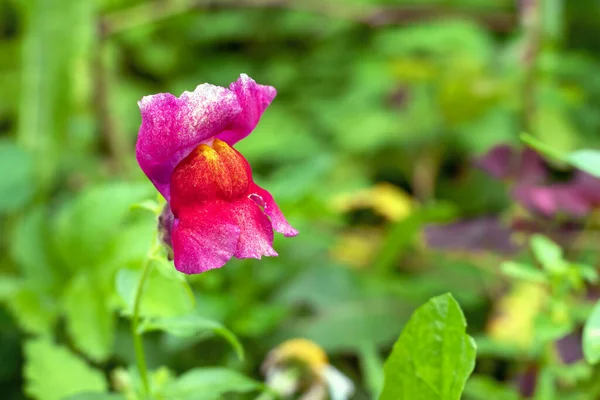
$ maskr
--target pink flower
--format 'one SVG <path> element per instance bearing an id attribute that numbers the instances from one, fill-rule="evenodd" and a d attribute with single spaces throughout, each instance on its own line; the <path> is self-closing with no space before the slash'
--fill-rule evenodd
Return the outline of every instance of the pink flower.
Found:
<path id="1" fill-rule="evenodd" d="M 194 274 L 223 266 L 231 257 L 244 258 L 258 258 L 278 255 L 273 248 L 273 229 L 287 236 L 295 236 L 298 232 L 291 227 L 268 191 L 261 188 L 254 183 L 250 166 L 244 157 L 232 146 L 252 132 L 264 111 L 276 95 L 274 87 L 260 85 L 243 73 L 228 89 L 208 84 L 199 85 L 194 92 L 184 92 L 179 98 L 167 93 L 146 96 L 139 102 L 142 118 L 136 148 L 136 157 L 141 168 L 169 204 L 160 221 L 165 225 L 162 237 L 170 239 L 176 269 L 187 274 Z"/>

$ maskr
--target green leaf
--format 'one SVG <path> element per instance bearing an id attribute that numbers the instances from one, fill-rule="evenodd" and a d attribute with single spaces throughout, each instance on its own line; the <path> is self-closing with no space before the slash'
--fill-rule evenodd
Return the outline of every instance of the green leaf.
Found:
<path id="1" fill-rule="evenodd" d="M 415 312 L 405 327 L 384 367 L 385 381 L 381 400 L 436 400 L 459 400 L 466 381 L 475 366 L 476 347 L 472 338 L 466 334 L 466 322 L 459 305 L 450 294 L 434 297 Z"/>
<path id="2" fill-rule="evenodd" d="M 19 288 L 8 300 L 7 306 L 17 321 L 20 327 L 27 332 L 38 334 L 47 334 L 52 331 L 57 315 L 58 310 L 55 299 L 45 293 L 39 291 L 32 288 L 28 282 Z"/>
<path id="3" fill-rule="evenodd" d="M 501 267 L 502 273 L 509 277 L 521 280 L 538 283 L 547 283 L 547 278 L 545 274 L 540 270 L 530 265 L 511 261 L 507 261 L 503 263 L 502 262 Z"/>
<path id="4" fill-rule="evenodd" d="M 403 251 L 414 241 L 425 223 L 448 221 L 454 215 L 456 210 L 452 206 L 445 204 L 436 204 L 416 211 L 411 215 L 404 219 L 397 222 L 390 226 L 376 260 L 374 262 L 374 269 L 383 273 L 388 272 L 395 266 L 395 262 Z"/>
<path id="5" fill-rule="evenodd" d="M 21 289 L 22 285 L 22 280 L 18 277 L 10 274 L 0 273 L 0 302 L 4 302 L 9 300 Z"/>
<path id="6" fill-rule="evenodd" d="M 0 207 L 0 214 L 13 211 L 25 205 L 32 198 L 35 189 L 34 166 L 31 155 L 20 147 L 13 143 L 7 140 L 0 140 L 0 170 L 3 171 L 0 175 Z"/>
<path id="7" fill-rule="evenodd" d="M 25 384 L 25 393 L 38 400 L 61 400 L 65 397 L 84 392 L 103 392 L 107 390 L 107 383 L 102 372 L 94 369 L 64 347 L 56 345 L 45 339 L 29 340 L 25 345 L 25 355 L 26 363 L 24 368 Z"/>
<path id="8" fill-rule="evenodd" d="M 598 301 L 594 307 L 591 314 L 585 324 L 583 332 L 583 352 L 586 360 L 591 364 L 597 364 L 600 360 L 600 301 Z"/>
<path id="9" fill-rule="evenodd" d="M 597 177 L 600 178 L 600 151 L 596 150 L 586 149 L 570 152 L 566 157 L 566 159 L 571 165 Z"/>
<path id="10" fill-rule="evenodd" d="M 81 393 L 77 394 L 64 398 L 64 400 L 125 400 L 125 397 L 123 395 L 114 393 L 104 393 L 90 392 Z"/>
<path id="11" fill-rule="evenodd" d="M 185 373 L 172 383 L 167 386 L 164 391 L 164 397 L 173 400 L 199 400 L 220 399 L 225 393 L 246 393 L 258 390 L 262 388 L 262 384 L 251 379 L 233 370 L 217 367 L 213 368 L 199 368 L 193 369 Z"/>
<path id="12" fill-rule="evenodd" d="M 103 361 L 110 355 L 114 339 L 114 318 L 106 300 L 108 296 L 93 280 L 84 273 L 80 273 L 70 282 L 65 291 L 63 299 L 63 305 L 66 316 L 67 329 L 77 348 L 95 361 Z"/>
<path id="13" fill-rule="evenodd" d="M 219 323 L 196 315 L 187 315 L 179 317 L 150 320 L 145 320 L 140 326 L 139 331 L 143 332 L 155 330 L 161 330 L 170 334 L 181 337 L 188 337 L 201 335 L 212 334 L 220 336 L 230 343 L 236 352 L 241 361 L 244 359 L 244 353 L 242 345 L 233 333 Z"/>
<path id="14" fill-rule="evenodd" d="M 179 316 L 187 314 L 193 309 L 194 299 L 190 296 L 191 290 L 186 281 L 176 280 L 166 278 L 159 272 L 153 268 L 147 281 L 142 298 L 140 311 L 140 315 L 144 317 L 155 318 L 163 318 Z M 116 276 L 116 291 L 123 301 L 125 306 L 122 313 L 130 315 L 133 309 L 135 295 L 140 277 L 140 271 L 128 269 L 120 269 Z M 165 293 L 170 294 L 165 297 Z"/>
<path id="15" fill-rule="evenodd" d="M 403 325 L 408 318 L 410 310 L 407 305 L 399 303 L 397 298 L 387 297 L 364 298 L 353 301 L 338 301 L 330 306 L 319 311 L 316 315 L 297 319 L 294 324 L 289 324 L 283 332 L 280 339 L 283 340 L 287 337 L 304 337 L 317 343 L 328 352 L 356 351 L 365 343 L 372 343 L 376 345 L 387 345 L 392 342 L 397 335 L 398 327 Z"/>
<path id="16" fill-rule="evenodd" d="M 552 147 L 531 134 L 523 133 L 520 137 L 523 142 L 527 145 L 535 150 L 541 154 L 558 161 L 565 161 L 565 153 Z"/>
<path id="17" fill-rule="evenodd" d="M 48 210 L 43 207 L 37 207 L 29 211 L 20 218 L 17 224 L 10 244 L 11 256 L 16 261 L 23 276 L 33 285 L 39 290 L 49 290 L 53 285 L 57 283 L 61 271 L 57 267 L 52 261 L 50 245 L 49 216 Z"/>
<path id="18" fill-rule="evenodd" d="M 92 47 L 90 42 L 93 35 L 94 2 L 75 2 L 68 0 L 32 0 L 24 8 L 24 23 L 26 27 L 22 48 L 22 61 L 23 71 L 18 136 L 20 144 L 33 154 L 37 171 L 36 184 L 47 190 L 55 176 L 62 159 L 77 152 L 70 153 L 65 150 L 73 148 L 71 141 L 79 132 L 69 135 L 69 128 L 75 125 L 71 118 L 74 107 L 82 107 L 86 102 L 81 98 L 76 98 L 75 94 L 90 87 L 82 81 L 88 72 L 80 50 L 89 51 Z M 87 28 L 86 35 L 80 27 Z M 63 24 L 59 21 L 70 21 Z"/>
<path id="19" fill-rule="evenodd" d="M 366 343 L 359 349 L 359 355 L 361 370 L 367 387 L 372 398 L 378 398 L 381 393 L 384 381 L 383 362 L 375 346 L 371 343 Z"/>
<path id="20" fill-rule="evenodd" d="M 530 246 L 535 257 L 546 270 L 552 273 L 561 273 L 565 271 L 567 267 L 563 257 L 563 252 L 561 247 L 542 235 L 536 234 L 530 239 Z"/>
<path id="21" fill-rule="evenodd" d="M 114 236 L 120 233 L 124 227 L 126 217 L 131 217 L 130 205 L 148 197 L 151 187 L 147 184 L 135 184 L 120 182 L 94 186 L 87 188 L 77 196 L 75 200 L 62 209 L 58 216 L 55 232 L 55 242 L 65 260 L 75 272 L 80 269 L 82 265 L 91 266 L 96 266 L 105 260 Z"/>
<path id="22" fill-rule="evenodd" d="M 600 178 L 600 151 L 591 149 L 584 149 L 571 152 L 565 152 L 557 149 L 549 145 L 535 137 L 529 134 L 521 134 L 521 140 L 536 151 L 545 156 L 570 165 L 574 167 L 582 170 L 590 174 Z"/>
<path id="23" fill-rule="evenodd" d="M 532 118 L 532 129 L 535 136 L 543 143 L 551 143 L 552 151 L 564 154 L 575 149 L 579 135 L 572 119 L 563 111 L 565 110 L 558 107 L 546 107 L 542 106 L 537 109 Z"/>
<path id="24" fill-rule="evenodd" d="M 547 366 L 542 368 L 537 379 L 536 386 L 535 394 L 533 398 L 535 400 L 552 400 L 556 399 L 557 391 L 555 374 L 553 368 Z"/>
<path id="25" fill-rule="evenodd" d="M 487 376 L 475 375 L 470 378 L 466 384 L 464 393 L 467 398 L 471 400 L 487 400 L 491 399 L 498 400 L 520 400 L 520 396 L 516 389 L 501 383 L 492 378 Z"/>

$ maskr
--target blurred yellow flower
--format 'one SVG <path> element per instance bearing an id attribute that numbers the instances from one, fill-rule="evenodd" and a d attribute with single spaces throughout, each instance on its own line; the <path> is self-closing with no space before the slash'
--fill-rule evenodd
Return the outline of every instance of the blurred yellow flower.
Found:
<path id="1" fill-rule="evenodd" d="M 364 208 L 372 209 L 376 213 L 392 221 L 398 221 L 407 217 L 412 213 L 414 206 L 411 197 L 405 192 L 397 186 L 384 182 L 380 182 L 369 188 L 360 190 L 352 193 L 348 193 L 338 196 L 333 199 L 333 207 L 337 210 L 343 212 Z"/>
<path id="2" fill-rule="evenodd" d="M 512 344 L 524 349 L 528 348 L 533 344 L 535 319 L 545 305 L 548 299 L 548 294 L 545 288 L 539 284 L 527 282 L 518 282 L 512 287 L 510 291 L 499 300 L 494 315 L 488 324 L 487 330 L 491 338 L 503 343 Z"/>
<path id="3" fill-rule="evenodd" d="M 348 378 L 328 363 L 328 359 L 324 350 L 315 343 L 306 339 L 298 338 L 286 341 L 275 348 L 269 353 L 262 367 L 265 375 L 267 385 L 282 398 L 290 398 L 295 395 L 301 400 L 348 400 L 354 391 L 354 385 Z"/>

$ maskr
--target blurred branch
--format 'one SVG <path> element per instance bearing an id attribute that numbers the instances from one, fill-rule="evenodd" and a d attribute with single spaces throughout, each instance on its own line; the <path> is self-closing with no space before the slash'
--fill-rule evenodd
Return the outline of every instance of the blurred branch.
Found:
<path id="1" fill-rule="evenodd" d="M 125 167 L 125 161 L 131 153 L 126 143 L 123 139 L 123 135 L 111 113 L 110 106 L 110 94 L 112 87 L 107 59 L 107 43 L 103 40 L 97 40 L 93 64 L 94 84 L 94 106 L 97 119 L 102 140 L 108 154 L 109 167 L 115 174 L 124 174 L 126 170 Z M 103 27 L 100 25 L 98 33 L 101 39 L 104 36 Z"/>
<path id="2" fill-rule="evenodd" d="M 523 31 L 522 69 L 523 69 L 523 99 L 522 130 L 532 132 L 533 122 L 536 112 L 536 66 L 540 50 L 541 38 L 541 8 L 540 0 L 519 0 L 519 7 L 520 18 Z"/>
<path id="3" fill-rule="evenodd" d="M 478 11 L 439 6 L 371 6 L 342 4 L 341 2 L 320 2 L 304 0 L 174 0 L 170 1 L 150 1 L 124 10 L 111 13 L 105 16 L 103 23 L 107 35 L 113 34 L 193 10 L 212 10 L 246 8 L 275 8 L 308 12 L 323 15 L 328 17 L 348 20 L 374 27 L 390 25 L 401 25 L 410 24 L 427 20 L 443 18 L 465 18 L 474 20 L 493 30 L 505 32 L 511 31 L 516 25 L 517 19 L 514 13 L 502 11 Z"/>

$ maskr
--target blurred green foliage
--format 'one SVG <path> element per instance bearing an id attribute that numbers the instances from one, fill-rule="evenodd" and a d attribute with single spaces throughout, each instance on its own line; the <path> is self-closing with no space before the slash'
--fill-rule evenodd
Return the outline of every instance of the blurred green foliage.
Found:
<path id="1" fill-rule="evenodd" d="M 427 246 L 424 234 L 427 225 L 494 214 L 504 221 L 526 214 L 510 197 L 504 185 L 473 167 L 472 160 L 501 142 L 516 145 L 523 130 L 552 149 L 548 164 L 559 177 L 568 174 L 567 164 L 598 174 L 598 155 L 587 149 L 600 147 L 599 2 L 590 0 L 533 0 L 516 3 L 508 0 L 281 0 L 94 0 L 0 0 L 0 303 L 0 391 L 5 399 L 59 400 L 82 391 L 113 390 L 133 397 L 140 381 L 133 369 L 134 359 L 127 318 L 143 261 L 147 257 L 156 225 L 149 212 L 131 205 L 153 198 L 155 192 L 135 163 L 134 148 L 140 117 L 136 102 L 144 95 L 160 92 L 180 93 L 204 82 L 225 86 L 245 72 L 259 82 L 277 87 L 278 95 L 254 133 L 236 146 L 251 163 L 257 182 L 269 190 L 301 235 L 292 239 L 276 238 L 277 258 L 232 261 L 223 269 L 184 279 L 160 259 L 151 260 L 155 265 L 141 308 L 148 332 L 145 339 L 152 384 L 161 393 L 182 399 L 211 382 L 217 399 L 229 391 L 253 399 L 262 388 L 260 366 L 270 349 L 289 338 L 305 337 L 324 347 L 332 363 L 356 383 L 356 399 L 375 398 L 382 386 L 384 359 L 416 306 L 449 291 L 462 307 L 478 349 L 477 367 L 466 385 L 464 399 L 591 399 L 598 395 L 598 369 L 581 358 L 566 362 L 558 352 L 564 338 L 576 337 L 570 355 L 581 351 L 581 330 L 597 295 L 595 277 L 598 260 L 595 213 L 578 222 L 577 239 L 554 243 L 539 237 L 530 244 L 527 231 L 512 235 L 521 250 L 506 255 L 487 249 L 444 251 Z M 583 335 L 588 362 L 597 362 L 597 310 Z M 551 238 L 570 219 L 562 215 L 548 221 L 544 233 Z M 383 182 L 393 185 L 392 195 L 374 189 Z M 245 359 L 236 357 L 237 337 L 245 349 Z M 380 209 L 400 209 L 402 216 L 388 215 Z M 222 380 L 232 385 L 216 390 Z"/>

